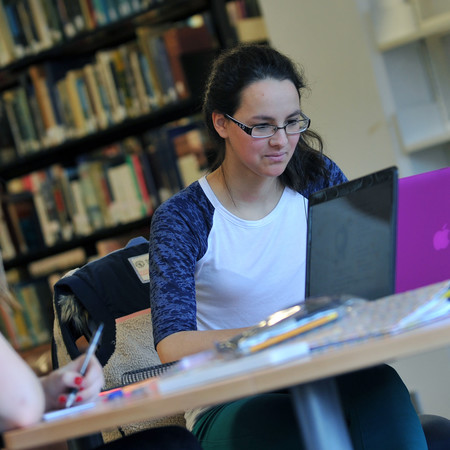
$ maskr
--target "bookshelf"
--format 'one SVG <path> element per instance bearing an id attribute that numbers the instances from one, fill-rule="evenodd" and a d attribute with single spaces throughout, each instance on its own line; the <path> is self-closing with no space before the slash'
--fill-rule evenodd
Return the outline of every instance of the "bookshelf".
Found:
<path id="1" fill-rule="evenodd" d="M 375 44 L 380 55 L 390 90 L 390 95 L 394 108 L 393 118 L 403 151 L 410 154 L 450 142 L 450 2 L 446 0 L 370 0 L 370 18 Z"/>
<path id="2" fill-rule="evenodd" d="M 11 337 L 16 348 L 20 350 L 41 346 L 49 339 L 49 333 L 38 329 L 38 324 L 50 317 L 51 283 L 49 276 L 60 269 L 58 276 L 98 255 L 100 248 L 110 248 L 108 242 L 124 243 L 124 237 L 147 235 L 152 213 L 160 203 L 200 175 L 205 167 L 205 151 L 209 145 L 199 116 L 203 83 L 209 62 L 219 50 L 237 43 L 237 27 L 228 19 L 232 7 L 240 10 L 239 20 L 250 19 L 242 8 L 258 5 L 256 1 L 196 0 L 141 0 L 106 2 L 83 0 L 64 2 L 49 0 L 0 0 L 0 125 L 4 131 L 0 139 L 0 177 L 2 192 L 0 215 L 0 246 L 9 283 L 15 296 L 21 298 L 22 310 L 0 310 L 2 331 Z M 111 9 L 103 10 L 99 5 L 110 3 Z M 22 331 L 15 331 L 18 321 Z M 260 34 L 248 39 L 261 39 Z"/>

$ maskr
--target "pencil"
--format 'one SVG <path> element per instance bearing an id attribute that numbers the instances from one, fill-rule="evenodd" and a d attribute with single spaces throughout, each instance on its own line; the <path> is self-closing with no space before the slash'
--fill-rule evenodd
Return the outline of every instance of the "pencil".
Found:
<path id="1" fill-rule="evenodd" d="M 103 330 L 104 324 L 101 322 L 91 341 L 81 368 L 80 373 L 83 377 L 87 370 L 90 360 L 95 353 L 98 344 Z M 67 399 L 65 407 L 67 408 L 71 407 L 74 401 L 79 390 L 79 388 L 73 388 L 70 392 Z"/>
<path id="2" fill-rule="evenodd" d="M 331 311 L 329 314 L 313 319 L 305 324 L 294 329 L 268 339 L 265 341 L 255 345 L 250 348 L 250 353 L 253 353 L 271 346 L 290 338 L 306 332 L 311 330 L 315 328 L 337 319 L 338 315 L 337 311 Z"/>

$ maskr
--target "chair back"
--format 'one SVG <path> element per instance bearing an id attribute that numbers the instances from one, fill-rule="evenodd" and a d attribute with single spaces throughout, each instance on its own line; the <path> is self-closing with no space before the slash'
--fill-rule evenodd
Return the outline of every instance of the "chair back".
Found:
<path id="1" fill-rule="evenodd" d="M 55 284 L 53 303 L 55 315 L 53 331 L 53 367 L 57 368 L 78 357 L 82 352 L 77 345 L 77 340 L 84 336 L 88 342 L 99 323 L 104 322 L 104 332 L 96 354 L 103 367 L 105 379 L 104 390 L 122 385 L 122 377 L 124 373 L 162 364 L 154 347 L 149 295 L 148 256 L 148 241 L 142 237 L 132 240 L 124 247 L 68 273 Z M 137 424 L 128 425 L 115 430 L 102 433 L 104 442 L 108 442 L 140 430 L 156 426 L 171 425 L 185 425 L 184 418 L 181 414 Z"/>

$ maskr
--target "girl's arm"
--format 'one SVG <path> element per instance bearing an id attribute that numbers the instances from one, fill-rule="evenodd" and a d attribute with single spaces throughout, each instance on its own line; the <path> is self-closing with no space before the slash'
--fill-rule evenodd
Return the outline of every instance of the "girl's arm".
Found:
<path id="1" fill-rule="evenodd" d="M 1 359 L 0 380 L 0 431 L 19 427 L 23 427 L 38 422 L 41 418 L 45 408 L 45 400 L 43 388 L 38 377 L 20 356 L 11 346 L 5 338 L 0 333 L 0 355 Z"/>
<path id="2" fill-rule="evenodd" d="M 240 333 L 248 328 L 237 328 L 235 329 L 214 330 L 200 331 L 181 331 L 170 335 L 161 340 L 157 346 L 157 351 L 162 363 L 165 363 L 178 360 L 185 356 L 213 348 L 215 342 L 227 340 Z"/>

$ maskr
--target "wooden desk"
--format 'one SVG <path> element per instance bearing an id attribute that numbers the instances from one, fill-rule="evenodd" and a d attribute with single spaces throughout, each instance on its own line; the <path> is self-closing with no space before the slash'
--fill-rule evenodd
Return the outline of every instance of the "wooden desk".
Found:
<path id="1" fill-rule="evenodd" d="M 191 408 L 215 404 L 262 392 L 292 387 L 294 395 L 302 398 L 306 405 L 304 411 L 298 411 L 299 416 L 309 416 L 307 434 L 308 446 L 315 449 L 326 448 L 326 442 L 330 443 L 330 433 L 335 435 L 332 448 L 351 448 L 338 401 L 333 395 L 333 376 L 419 353 L 436 349 L 450 344 L 450 318 L 442 321 L 394 336 L 375 338 L 337 348 L 331 348 L 323 353 L 305 357 L 274 367 L 257 371 L 247 375 L 231 377 L 226 380 L 209 384 L 186 391 L 160 397 L 136 399 L 116 403 L 112 402 L 100 405 L 94 410 L 89 410 L 81 415 L 53 422 L 43 423 L 25 429 L 9 431 L 3 434 L 5 449 L 22 449 L 49 444 L 89 434 L 124 424 L 178 413 Z M 326 413 L 327 426 L 324 440 L 320 431 L 324 418 Z M 332 415 L 326 412 L 331 407 Z"/>

